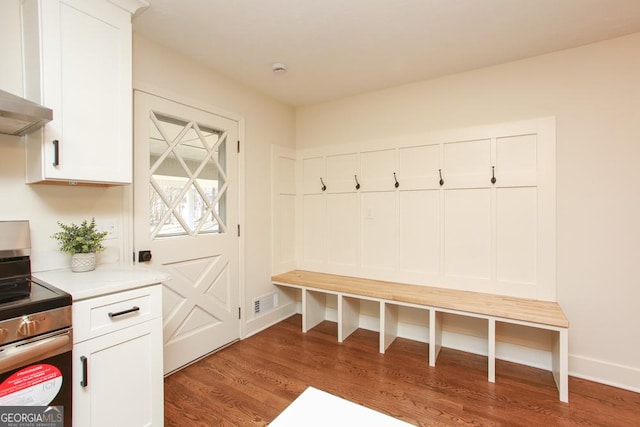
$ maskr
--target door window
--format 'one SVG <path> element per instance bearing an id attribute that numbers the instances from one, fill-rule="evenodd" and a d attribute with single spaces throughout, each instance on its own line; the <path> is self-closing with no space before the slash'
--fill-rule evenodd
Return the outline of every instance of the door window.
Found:
<path id="1" fill-rule="evenodd" d="M 195 122 L 151 112 L 150 117 L 150 231 L 153 238 L 227 232 L 226 217 L 226 194 L 228 186 L 226 172 L 226 160 L 227 136 L 226 132 L 201 125 Z"/>

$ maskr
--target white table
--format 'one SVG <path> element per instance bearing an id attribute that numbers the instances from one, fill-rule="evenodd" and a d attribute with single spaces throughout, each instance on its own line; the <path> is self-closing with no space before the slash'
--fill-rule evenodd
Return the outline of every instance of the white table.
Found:
<path id="1" fill-rule="evenodd" d="M 339 427 L 343 426 L 402 427 L 409 427 L 413 425 L 405 422 L 317 389 L 309 387 L 284 410 L 269 426 L 274 427 Z"/>

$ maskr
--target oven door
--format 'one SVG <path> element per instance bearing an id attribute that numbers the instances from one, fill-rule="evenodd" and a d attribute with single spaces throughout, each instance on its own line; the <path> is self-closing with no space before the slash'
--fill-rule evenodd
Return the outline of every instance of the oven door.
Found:
<path id="1" fill-rule="evenodd" d="M 72 406 L 72 328 L 58 331 L 33 338 L 9 344 L 0 348 L 0 426 L 2 426 L 3 414 L 10 412 L 15 415 L 16 411 L 15 407 L 37 406 L 42 407 L 53 407 L 59 413 L 59 407 L 63 407 L 64 426 L 71 426 Z"/>

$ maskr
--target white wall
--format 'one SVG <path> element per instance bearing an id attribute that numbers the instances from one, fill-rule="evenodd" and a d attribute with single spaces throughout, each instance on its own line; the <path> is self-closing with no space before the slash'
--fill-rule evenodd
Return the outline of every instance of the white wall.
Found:
<path id="1" fill-rule="evenodd" d="M 125 221 L 123 187 L 77 187 L 65 185 L 25 185 L 25 165 L 24 144 L 21 137 L 0 135 L 0 220 L 13 220 L 26 219 L 30 221 L 32 242 L 32 270 L 37 271 L 68 267 L 70 256 L 60 252 L 55 241 L 49 237 L 58 230 L 57 221 L 76 222 L 95 216 L 97 220 L 114 220 L 121 230 Z M 5 0 L 0 3 L 0 55 L 2 62 L 0 69 L 0 89 L 19 95 L 23 93 L 20 14 L 20 0 Z M 123 259 L 125 251 L 123 245 L 122 232 L 119 238 L 105 241 L 108 250 L 98 256 L 99 263 L 116 262 Z"/>
<path id="2" fill-rule="evenodd" d="M 350 143 L 443 129 L 448 129 L 548 116 L 557 116 L 557 276 L 558 300 L 570 321 L 570 370 L 572 374 L 622 386 L 640 391 L 640 336 L 637 330 L 640 302 L 640 283 L 636 267 L 640 256 L 640 166 L 640 33 L 630 36 L 493 67 L 360 95 L 322 104 L 299 108 L 296 115 L 296 142 L 299 149 L 323 146 L 327 141 Z"/>
<path id="3" fill-rule="evenodd" d="M 245 242 L 245 305 L 244 303 L 245 335 L 249 335 L 279 319 L 283 314 L 278 310 L 263 317 L 252 320 L 252 299 L 275 291 L 270 281 L 271 273 L 271 177 L 270 172 L 271 144 L 294 148 L 295 126 L 295 113 L 293 108 L 286 106 L 241 85 L 193 61 L 142 37 L 134 34 L 134 53 L 133 69 L 134 87 L 154 87 L 178 96 L 222 109 L 241 116 L 244 120 L 245 201 L 245 222 L 242 226 Z"/>

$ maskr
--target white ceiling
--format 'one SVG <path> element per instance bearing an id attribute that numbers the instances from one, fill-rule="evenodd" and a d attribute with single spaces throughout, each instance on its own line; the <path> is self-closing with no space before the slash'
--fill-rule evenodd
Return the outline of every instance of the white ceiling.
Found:
<path id="1" fill-rule="evenodd" d="M 218 72 L 283 102 L 295 106 L 307 105 L 365 92 L 479 68 L 586 44 L 640 31 L 640 0 L 147 0 L 151 5 L 135 17 L 133 23 L 135 32 L 205 64 Z M 288 73 L 275 75 L 270 69 L 273 62 L 287 63 Z"/>

